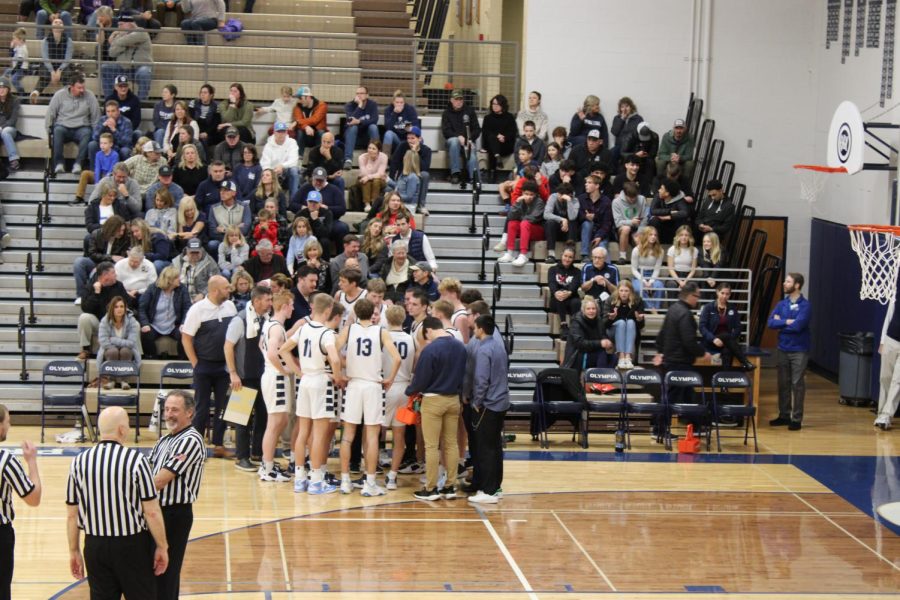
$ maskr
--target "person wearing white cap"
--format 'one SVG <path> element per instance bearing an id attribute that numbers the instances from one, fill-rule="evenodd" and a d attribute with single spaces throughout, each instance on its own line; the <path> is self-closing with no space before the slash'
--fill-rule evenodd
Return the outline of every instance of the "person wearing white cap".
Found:
<path id="1" fill-rule="evenodd" d="M 160 167 L 166 164 L 161 158 L 162 154 L 162 148 L 154 141 L 147 141 L 141 148 L 141 153 L 131 157 L 125 161 L 132 178 L 138 183 L 141 192 L 141 196 L 146 193 L 150 186 L 158 180 L 158 172 Z"/>
<path id="2" fill-rule="evenodd" d="M 301 157 L 307 147 L 314 147 L 318 145 L 322 136 L 327 130 L 327 122 L 328 104 L 313 96 L 310 86 L 300 86 L 294 94 L 299 100 L 293 111 L 293 120 L 296 124 L 296 139 Z"/>
<path id="3" fill-rule="evenodd" d="M 269 137 L 264 147 L 260 161 L 260 166 L 264 169 L 272 169 L 282 182 L 282 187 L 287 188 L 292 198 L 297 191 L 300 183 L 299 168 L 300 164 L 299 149 L 296 141 L 288 136 L 288 124 L 280 121 L 274 124 L 273 135 Z"/>
<path id="4" fill-rule="evenodd" d="M 674 163 L 682 166 L 682 172 L 689 180 L 692 176 L 694 168 L 693 156 L 695 143 L 693 138 L 687 130 L 685 120 L 680 118 L 674 121 L 673 128 L 662 136 L 656 158 L 656 171 L 660 174 L 664 173 L 668 163 Z"/>
<path id="5" fill-rule="evenodd" d="M 16 95 L 13 91 L 11 81 L 4 76 L 0 80 L 0 137 L 7 151 L 10 170 L 19 170 L 19 156 L 15 140 L 20 104 Z"/>

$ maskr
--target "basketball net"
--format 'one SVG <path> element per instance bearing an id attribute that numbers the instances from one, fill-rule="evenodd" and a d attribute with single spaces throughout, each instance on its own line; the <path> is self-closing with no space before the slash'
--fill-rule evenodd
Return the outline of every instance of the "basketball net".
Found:
<path id="1" fill-rule="evenodd" d="M 847 173 L 846 167 L 830 167 L 819 165 L 798 165 L 792 166 L 799 179 L 801 197 L 811 204 L 816 202 L 824 188 L 828 175 L 839 173 Z"/>
<path id="2" fill-rule="evenodd" d="M 862 274 L 860 292 L 860 298 L 875 300 L 886 306 L 895 296 L 897 283 L 900 246 L 900 227 L 876 225 L 848 225 L 851 246 L 858 256 Z"/>

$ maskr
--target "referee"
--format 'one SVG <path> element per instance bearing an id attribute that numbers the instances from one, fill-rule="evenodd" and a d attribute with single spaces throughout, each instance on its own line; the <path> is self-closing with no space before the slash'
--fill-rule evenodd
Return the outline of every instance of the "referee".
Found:
<path id="1" fill-rule="evenodd" d="M 22 441 L 23 457 L 29 472 L 27 476 L 16 456 L 5 449 L 0 449 L 0 600 L 11 600 L 11 586 L 14 564 L 15 533 L 12 524 L 14 517 L 12 501 L 13 490 L 30 506 L 35 507 L 39 505 L 42 493 L 41 483 L 37 466 L 35 445 L 28 441 Z M 5 405 L 0 404 L 0 442 L 5 442 L 11 425 L 10 414 Z"/>
<path id="2" fill-rule="evenodd" d="M 165 419 L 169 434 L 159 439 L 151 452 L 149 459 L 153 470 L 155 487 L 159 492 L 159 499 L 165 524 L 166 537 L 169 543 L 169 565 L 165 572 L 157 576 L 157 599 L 162 600 L 178 600 L 181 568 L 193 520 L 192 503 L 197 500 L 207 450 L 202 437 L 192 424 L 196 404 L 191 393 L 183 390 L 172 390 L 167 396 L 165 403 Z"/>
<path id="3" fill-rule="evenodd" d="M 73 460 L 68 479 L 66 497 L 67 511 L 67 533 L 70 555 L 70 571 L 78 580 L 84 577 L 86 568 L 92 600 L 120 598 L 123 594 L 127 600 L 156 600 L 156 576 L 165 572 L 168 564 L 168 548 L 164 526 L 150 465 L 140 451 L 122 446 L 129 434 L 128 415 L 122 407 L 109 407 L 102 411 L 98 420 L 101 440 L 97 445 L 83 452 Z M 80 548 L 80 529 L 85 531 L 84 556 Z"/>

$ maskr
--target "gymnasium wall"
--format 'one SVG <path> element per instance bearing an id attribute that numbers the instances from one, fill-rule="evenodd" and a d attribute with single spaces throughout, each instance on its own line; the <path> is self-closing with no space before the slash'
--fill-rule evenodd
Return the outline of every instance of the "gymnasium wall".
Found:
<path id="1" fill-rule="evenodd" d="M 615 113 L 617 98 L 631 95 L 645 118 L 661 133 L 669 129 L 673 118 L 682 115 L 691 90 L 706 100 L 706 115 L 717 122 L 716 137 L 725 140 L 725 157 L 737 164 L 736 180 L 748 184 L 748 200 L 761 216 L 787 216 L 789 222 L 787 268 L 808 273 L 810 265 L 810 218 L 814 216 L 842 223 L 888 220 L 890 175 L 884 172 L 864 172 L 852 177 L 832 176 L 822 198 L 812 207 L 800 197 L 799 186 L 791 166 L 796 163 L 825 163 L 825 142 L 832 113 L 841 100 L 854 100 L 869 120 L 884 110 L 879 107 L 882 48 L 862 48 L 856 57 L 852 47 L 845 64 L 841 64 L 841 42 L 832 42 L 830 50 L 825 48 L 826 3 L 821 0 L 638 0 L 626 3 L 609 0 L 527 0 L 524 53 L 524 86 L 544 91 L 544 104 L 552 122 L 566 124 L 586 93 L 599 94 L 608 121 Z M 894 110 L 877 119 L 900 123 L 900 111 Z M 900 92 L 887 99 L 886 109 L 900 100 Z M 898 134 L 886 134 L 897 144 Z M 855 37 L 855 18 L 851 35 Z"/>

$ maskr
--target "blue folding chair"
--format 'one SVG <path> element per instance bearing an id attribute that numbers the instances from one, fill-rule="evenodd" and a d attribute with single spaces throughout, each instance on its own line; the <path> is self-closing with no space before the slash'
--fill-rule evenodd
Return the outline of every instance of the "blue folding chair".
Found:
<path id="1" fill-rule="evenodd" d="M 163 393 L 166 379 L 171 379 L 183 381 L 193 379 L 193 367 L 190 362 L 168 362 L 162 368 L 160 374 L 160 382 L 159 386 L 160 392 L 157 396 L 157 401 L 159 418 L 157 421 L 157 436 L 161 434 L 163 421 L 165 397 Z"/>
<path id="2" fill-rule="evenodd" d="M 631 415 L 649 416 L 652 421 L 662 422 L 666 414 L 666 407 L 663 401 L 662 380 L 658 371 L 646 369 L 635 369 L 625 372 L 623 393 L 625 406 L 625 427 L 628 449 L 631 450 Z M 659 398 L 659 401 L 639 401 L 632 397 L 638 393 L 649 394 L 655 398 Z M 664 433 L 663 427 L 657 429 L 655 438 L 658 443 L 662 441 Z"/>
<path id="3" fill-rule="evenodd" d="M 753 385 L 751 380 L 744 372 L 734 371 L 725 371 L 715 373 L 712 378 L 712 395 L 713 417 L 717 441 L 717 451 L 722 452 L 720 426 L 720 419 L 725 416 L 744 419 L 745 423 L 743 440 L 746 447 L 749 431 L 752 426 L 754 445 L 754 451 L 758 453 L 758 442 L 755 418 L 757 413 L 753 400 Z M 739 391 L 747 395 L 747 402 L 740 404 L 720 404 L 717 394 L 725 394 L 731 391 Z M 728 437 L 740 437 L 738 436 L 724 436 Z"/>
<path id="4" fill-rule="evenodd" d="M 708 451 L 711 444 L 711 434 L 709 426 L 710 410 L 707 403 L 701 375 L 694 371 L 670 371 L 665 374 L 663 387 L 665 404 L 667 409 L 665 424 L 666 433 L 665 438 L 666 450 L 672 450 L 671 422 L 674 417 L 683 418 L 698 421 L 701 430 L 696 432 L 698 436 L 702 436 L 704 425 L 706 429 L 706 445 Z M 699 402 L 685 401 L 689 395 L 690 400 L 699 399 Z"/>
<path id="5" fill-rule="evenodd" d="M 525 388 L 533 388 L 536 384 L 537 376 L 534 370 L 528 367 L 509 367 L 507 377 L 508 385 L 511 393 L 510 398 L 510 407 L 507 412 L 507 415 L 528 415 L 531 419 L 536 421 L 538 431 L 542 430 L 540 421 L 541 415 L 540 405 L 536 400 L 533 393 L 529 400 L 521 400 L 512 396 L 512 392 Z M 539 435 L 532 435 L 532 441 L 538 440 Z"/>
<path id="6" fill-rule="evenodd" d="M 591 414 L 606 415 L 616 415 L 616 431 L 625 429 L 625 402 L 622 376 L 618 370 L 611 368 L 590 368 L 583 373 L 585 389 L 592 384 L 614 386 L 608 397 L 586 396 L 586 414 L 583 420 L 583 434 L 584 446 L 588 448 L 589 420 Z"/>
<path id="7" fill-rule="evenodd" d="M 46 413 L 63 414 L 77 414 L 81 417 L 85 400 L 85 372 L 84 365 L 78 361 L 61 361 L 48 362 L 42 369 L 41 398 L 41 444 L 45 441 Z M 82 438 L 84 433 L 84 423 L 80 418 Z"/>
<path id="8" fill-rule="evenodd" d="M 100 367 L 97 374 L 101 378 L 126 378 L 136 380 L 130 391 L 116 391 L 104 390 L 102 386 L 98 390 L 97 415 L 98 419 L 103 408 L 111 406 L 119 406 L 126 410 L 130 408 L 134 410 L 135 422 L 134 426 L 135 432 L 135 442 L 139 441 L 140 409 L 140 369 L 133 361 L 106 361 Z"/>

